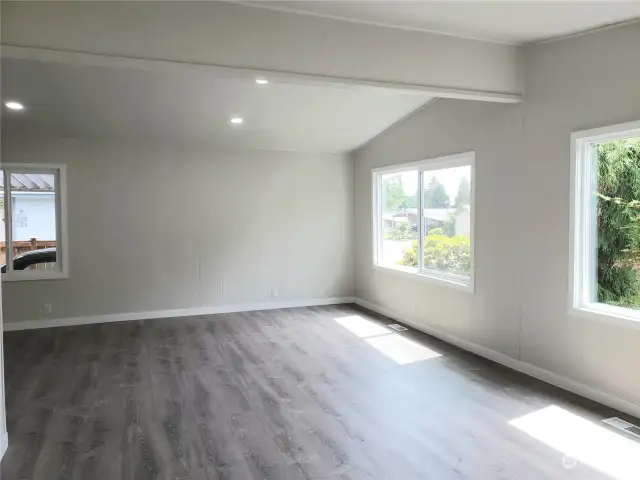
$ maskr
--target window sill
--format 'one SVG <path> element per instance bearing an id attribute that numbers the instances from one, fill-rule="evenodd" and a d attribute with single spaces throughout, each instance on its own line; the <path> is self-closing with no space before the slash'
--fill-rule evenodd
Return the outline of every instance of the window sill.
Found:
<path id="1" fill-rule="evenodd" d="M 399 266 L 398 267 L 386 266 L 373 264 L 372 269 L 387 272 L 420 281 L 430 283 L 434 283 L 451 287 L 470 293 L 474 293 L 474 287 L 472 279 L 448 274 L 430 273 L 426 271 L 420 271 L 416 268 L 403 267 Z"/>
<path id="2" fill-rule="evenodd" d="M 620 307 L 599 303 L 589 303 L 582 306 L 572 306 L 571 313 L 581 317 L 593 319 L 604 322 L 613 323 L 625 327 L 640 328 L 640 310 L 635 310 L 628 308 Z"/>
<path id="3" fill-rule="evenodd" d="M 57 280 L 68 279 L 68 274 L 63 272 L 56 271 L 48 272 L 22 272 L 14 271 L 9 273 L 3 273 L 0 278 L 4 282 L 31 281 L 40 281 Z"/>

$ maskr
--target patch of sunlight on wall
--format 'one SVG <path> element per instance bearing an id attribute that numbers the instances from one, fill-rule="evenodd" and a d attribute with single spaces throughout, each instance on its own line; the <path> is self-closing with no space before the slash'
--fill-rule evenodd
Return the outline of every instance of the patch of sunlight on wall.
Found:
<path id="1" fill-rule="evenodd" d="M 640 480 L 640 444 L 627 437 L 609 430 L 555 405 L 550 406 L 509 422 L 509 423 L 532 437 L 563 454 L 589 466 L 607 475 L 616 480 Z"/>
<path id="2" fill-rule="evenodd" d="M 334 319 L 337 323 L 348 330 L 355 335 L 362 339 L 370 346 L 400 365 L 408 364 L 441 356 L 441 354 L 413 340 L 404 337 L 388 328 L 382 326 L 377 323 L 357 315 L 335 318 Z"/>

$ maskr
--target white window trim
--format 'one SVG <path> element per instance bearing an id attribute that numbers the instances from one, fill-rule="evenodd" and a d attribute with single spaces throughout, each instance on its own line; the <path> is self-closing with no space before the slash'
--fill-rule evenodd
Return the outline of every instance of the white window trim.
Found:
<path id="1" fill-rule="evenodd" d="M 405 276 L 409 278 L 450 286 L 464 291 L 473 293 L 475 288 L 475 151 L 470 151 L 463 153 L 449 156 L 439 157 L 408 163 L 372 169 L 372 215 L 373 251 L 372 266 L 374 270 L 384 271 Z M 471 237 L 470 246 L 470 276 L 468 277 L 416 267 L 391 266 L 379 264 L 381 230 L 379 213 L 381 205 L 380 178 L 379 174 L 399 172 L 414 170 L 418 170 L 418 211 L 423 212 L 423 172 L 469 165 L 471 169 L 470 188 L 471 205 L 470 220 Z M 419 215 L 418 236 L 418 251 L 423 252 L 422 215 Z"/>
<path id="2" fill-rule="evenodd" d="M 590 146 L 595 142 L 605 142 L 640 136 L 640 121 L 575 132 L 571 136 L 571 183 L 569 281 L 569 314 L 601 320 L 627 323 L 631 321 L 640 323 L 640 310 L 610 305 L 593 301 L 594 293 L 590 289 L 596 288 L 597 240 L 597 231 L 595 205 L 593 197 L 597 178 L 596 159 Z"/>
<path id="3" fill-rule="evenodd" d="M 0 167 L 4 173 L 5 207 L 5 220 L 7 248 L 7 272 L 0 275 L 1 280 L 10 282 L 15 281 L 31 281 L 64 279 L 68 278 L 68 264 L 69 254 L 67 224 L 67 202 L 66 193 L 67 189 L 66 172 L 66 164 L 13 164 L 2 163 Z M 56 175 L 56 190 L 55 194 L 56 206 L 56 263 L 58 268 L 53 270 L 12 271 L 11 266 L 12 261 L 11 248 L 11 226 L 12 219 L 10 213 L 11 204 L 10 185 L 10 174 L 15 171 L 22 173 L 32 171 L 39 173 L 50 173 Z"/>

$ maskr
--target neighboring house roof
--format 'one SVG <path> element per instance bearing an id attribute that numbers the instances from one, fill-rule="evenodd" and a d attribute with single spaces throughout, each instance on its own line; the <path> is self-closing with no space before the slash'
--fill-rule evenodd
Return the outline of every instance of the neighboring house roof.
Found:
<path id="1" fill-rule="evenodd" d="M 12 192 L 55 192 L 54 177 L 52 174 L 39 174 L 11 173 L 11 184 Z M 0 191 L 4 190 L 3 189 L 2 185 L 0 185 Z"/>
<path id="2" fill-rule="evenodd" d="M 424 217 L 433 220 L 444 222 L 450 214 L 456 215 L 458 211 L 456 208 L 437 208 L 435 209 L 424 209 Z M 392 214 L 383 214 L 383 219 L 388 220 L 396 220 L 407 217 L 409 215 L 417 215 L 419 209 L 415 208 L 408 208 L 406 210 Z M 466 205 L 462 206 L 462 210 L 469 212 L 470 207 Z"/>
<path id="3" fill-rule="evenodd" d="M 445 221 L 447 217 L 450 212 L 455 212 L 455 209 L 440 208 L 442 209 L 424 209 L 424 217 L 430 219 L 440 221 Z M 413 215 L 417 215 L 419 209 L 415 208 L 409 208 L 404 211 L 396 214 L 393 216 L 405 216 L 408 214 Z"/>
<path id="4" fill-rule="evenodd" d="M 444 222 L 449 214 L 456 211 L 453 209 L 442 208 L 440 209 L 424 209 L 424 217 L 433 220 L 442 221 Z"/>

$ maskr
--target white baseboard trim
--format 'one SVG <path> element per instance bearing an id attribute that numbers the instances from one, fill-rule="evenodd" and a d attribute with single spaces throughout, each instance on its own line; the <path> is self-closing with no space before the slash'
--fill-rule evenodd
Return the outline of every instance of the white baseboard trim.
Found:
<path id="1" fill-rule="evenodd" d="M 0 460 L 2 459 L 8 447 L 8 432 L 4 432 L 6 433 L 0 438 Z"/>
<path id="2" fill-rule="evenodd" d="M 531 364 L 523 362 L 491 349 L 437 330 L 423 324 L 414 321 L 394 311 L 360 298 L 355 298 L 354 303 L 407 325 L 470 352 L 540 380 L 630 415 L 640 418 L 640 405 L 631 402 L 563 376 L 554 373 Z"/>
<path id="3" fill-rule="evenodd" d="M 334 297 L 330 298 L 307 299 L 278 302 L 271 302 L 203 307 L 168 310 L 163 310 L 125 313 L 88 316 L 79 317 L 11 322 L 5 320 L 4 331 L 15 331 L 68 326 L 72 326 L 151 319 L 194 316 L 253 311 L 316 306 L 349 303 L 353 303 L 354 297 Z"/>
<path id="4" fill-rule="evenodd" d="M 428 326 L 414 321 L 394 311 L 360 298 L 346 297 L 297 300 L 281 302 L 272 302 L 177 309 L 102 315 L 45 320 L 37 320 L 17 322 L 5 321 L 3 331 L 13 331 L 68 326 L 84 325 L 150 319 L 180 317 L 291 308 L 350 303 L 355 303 L 363 307 L 403 323 L 465 350 L 550 384 L 636 417 L 640 418 L 640 405 L 623 399 L 563 376 L 554 373 L 531 364 L 526 363 L 470 341 L 439 331 Z M 7 447 L 8 438 L 6 433 L 0 440 L 0 459 Z"/>

